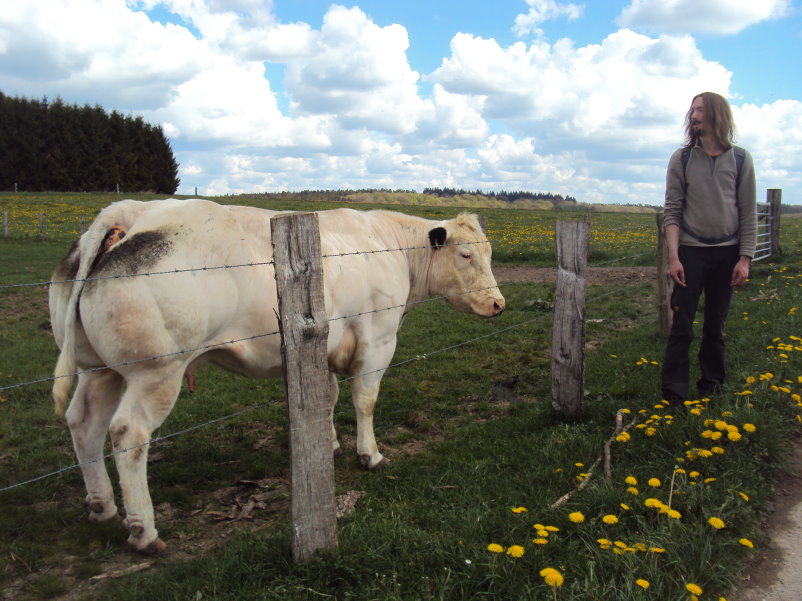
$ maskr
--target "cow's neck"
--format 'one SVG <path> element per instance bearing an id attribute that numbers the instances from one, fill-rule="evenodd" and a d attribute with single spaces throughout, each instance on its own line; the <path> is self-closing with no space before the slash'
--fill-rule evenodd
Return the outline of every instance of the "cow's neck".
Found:
<path id="1" fill-rule="evenodd" d="M 429 231 L 438 224 L 426 220 L 422 220 L 415 229 L 414 237 L 410 241 L 408 254 L 410 281 L 410 289 L 407 304 L 406 313 L 416 306 L 413 304 L 424 300 L 436 292 L 433 285 L 433 270 L 436 253 L 432 251 L 429 245 Z"/>

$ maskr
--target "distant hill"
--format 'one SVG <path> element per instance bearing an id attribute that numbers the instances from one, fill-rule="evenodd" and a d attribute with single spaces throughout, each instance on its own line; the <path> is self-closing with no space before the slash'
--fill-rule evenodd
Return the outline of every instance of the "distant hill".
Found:
<path id="1" fill-rule="evenodd" d="M 634 213 L 654 213 L 662 208 L 646 205 L 616 204 L 590 204 L 577 202 L 575 198 L 547 193 L 513 192 L 489 193 L 447 189 L 426 189 L 423 193 L 403 190 L 384 190 L 371 189 L 352 191 L 310 190 L 306 191 L 252 194 L 246 196 L 273 197 L 289 200 L 317 200 L 366 204 L 380 204 L 410 206 L 444 206 L 461 207 L 469 209 L 486 208 L 499 208 L 533 210 L 559 210 Z"/>

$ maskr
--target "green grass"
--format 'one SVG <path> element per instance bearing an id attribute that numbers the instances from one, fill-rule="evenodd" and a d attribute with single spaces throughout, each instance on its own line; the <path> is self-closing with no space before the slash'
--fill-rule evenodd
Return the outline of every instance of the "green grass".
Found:
<path id="1" fill-rule="evenodd" d="M 593 600 L 687 599 L 686 581 L 702 586 L 705 599 L 728 594 L 739 570 L 766 542 L 760 528 L 771 498 L 771 485 L 798 431 L 802 342 L 795 309 L 801 303 L 802 266 L 793 219 L 783 223 L 783 254 L 770 264 L 755 264 L 752 281 L 735 295 L 727 332 L 730 386 L 723 395 L 673 414 L 659 407 L 659 364 L 665 344 L 658 332 L 653 285 L 597 285 L 588 290 L 585 417 L 566 424 L 550 408 L 551 285 L 505 285 L 508 311 L 487 322 L 456 313 L 439 300 L 413 310 L 401 330 L 395 362 L 427 356 L 387 371 L 376 412 L 376 438 L 393 461 L 385 471 L 367 474 L 356 468 L 353 445 L 356 423 L 345 383 L 335 417 L 345 452 L 335 463 L 338 492 L 364 490 L 355 513 L 338 523 L 339 550 L 296 566 L 292 562 L 285 504 L 258 511 L 250 524 L 259 529 L 222 536 L 224 526 L 202 516 L 229 508 L 214 495 L 241 480 L 269 480 L 262 487 L 280 486 L 288 478 L 287 421 L 281 382 L 249 380 L 211 369 L 200 370 L 196 394 L 184 393 L 158 435 L 166 435 L 245 409 L 259 407 L 238 417 L 170 438 L 151 449 L 160 458 L 148 466 L 154 505 L 171 508 L 176 518 L 156 520 L 169 549 L 149 570 L 86 588 L 86 598 L 125 600 L 244 599 L 538 599 Z M 81 502 L 84 492 L 78 469 L 0 493 L 0 587 L 27 581 L 17 599 L 53 599 L 111 566 L 142 561 L 122 550 L 125 535 L 116 523 L 88 524 Z M 48 383 L 0 391 L 0 488 L 75 464 L 64 420 L 53 416 Z M 49 376 L 57 353 L 46 325 L 44 288 L 0 290 L 4 318 L 1 324 L 0 387 Z M 491 233 L 498 232 L 493 255 L 512 263 L 516 252 L 531 252 L 530 261 L 546 264 L 554 215 L 500 210 L 486 214 Z M 70 244 L 66 231 L 62 239 L 16 236 L 0 241 L 2 284 L 44 281 Z M 629 441 L 612 445 L 612 477 L 608 482 L 599 466 L 585 487 L 558 508 L 550 505 L 577 486 L 613 432 L 616 412 L 626 408 L 625 423 L 637 418 Z M 614 258 L 649 250 L 650 218 L 634 216 L 621 229 L 644 235 L 594 240 L 594 257 Z M 518 402 L 500 404 L 492 396 L 493 383 L 518 376 Z M 741 441 L 713 441 L 702 433 L 720 431 L 708 418 L 739 426 Z M 683 517 L 675 520 L 643 505 L 649 496 L 668 504 L 670 489 L 672 505 Z M 552 591 L 537 573 L 547 566 L 561 570 L 565 584 Z M 592 215 L 597 232 L 612 230 L 622 215 Z M 534 545 L 535 523 L 557 527 L 545 545 Z M 488 544 L 524 547 L 523 558 L 488 552 Z M 435 351 L 517 325 L 525 325 L 442 352 Z M 529 239 L 504 239 L 504 233 L 526 232 L 525 215 L 530 215 Z M 626 476 L 637 478 L 638 496 L 627 493 Z M 582 525 L 571 522 L 567 515 L 578 510 L 586 517 Z M 706 520 L 721 517 L 727 527 L 714 530 Z M 648 592 L 635 585 L 636 577 L 650 581 Z M 739 544 L 740 537 L 754 541 L 757 551 Z M 618 524 L 604 524 L 604 515 L 616 515 Z M 700 450 L 724 449 L 705 459 Z M 649 478 L 659 478 L 660 488 L 649 487 Z M 610 539 L 613 548 L 603 548 L 598 539 Z M 627 547 L 617 555 L 615 540 Z"/>

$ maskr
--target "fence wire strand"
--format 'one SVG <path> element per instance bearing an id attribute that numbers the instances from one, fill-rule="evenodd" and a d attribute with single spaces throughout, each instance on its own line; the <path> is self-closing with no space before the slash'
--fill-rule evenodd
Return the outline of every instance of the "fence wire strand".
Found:
<path id="1" fill-rule="evenodd" d="M 235 418 L 268 405 L 277 401 L 267 401 L 154 439 L 136 446 L 111 452 L 100 457 L 65 467 L 0 489 L 0 493 L 62 474 L 69 471 L 145 446 L 150 446 L 187 433 Z M 279 334 L 279 330 L 241 338 L 115 364 L 92 368 L 61 376 L 53 376 L 32 381 L 1 387 L 0 391 L 4 391 L 54 381 L 59 378 L 76 376 L 200 351 L 206 351 L 237 343 Z M 126 274 L 37 282 L 33 283 L 2 285 L 0 290 L 27 287 L 44 286 L 133 277 L 166 275 L 182 273 L 274 265 L 273 261 L 249 263 Z M 471 344 L 515 330 L 541 320 L 539 316 L 439 349 L 391 364 L 384 368 L 338 380 L 342 384 L 374 373 L 381 373 Z M 448 295 L 438 296 L 411 302 L 333 318 L 329 321 L 347 319 L 394 309 L 410 309 L 420 304 L 438 300 L 443 300 L 494 288 L 493 286 Z M 382 249 L 321 255 L 323 259 L 388 252 L 399 252 L 429 248 L 428 245 L 390 249 Z M 644 253 L 595 264 L 593 267 L 634 259 L 651 253 Z M 524 279 L 496 285 L 498 287 L 533 283 L 529 280 Z"/>

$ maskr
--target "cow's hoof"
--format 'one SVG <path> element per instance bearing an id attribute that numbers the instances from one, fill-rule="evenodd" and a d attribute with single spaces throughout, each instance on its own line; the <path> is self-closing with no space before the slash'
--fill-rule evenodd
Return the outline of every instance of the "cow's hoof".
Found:
<path id="1" fill-rule="evenodd" d="M 379 471 L 385 469 L 389 464 L 390 463 L 388 459 L 383 457 L 377 464 L 369 468 L 372 471 Z"/>
<path id="2" fill-rule="evenodd" d="M 100 500 L 95 500 L 88 503 L 88 506 L 90 510 L 89 517 L 89 521 L 97 523 L 102 522 L 117 517 L 119 517 L 116 506 L 112 504 L 108 506 Z"/>
<path id="3" fill-rule="evenodd" d="M 368 454 L 359 455 L 360 462 L 363 468 L 373 471 L 379 470 L 387 466 L 389 462 L 387 459 L 379 455 L 380 458 L 377 462 L 373 463 L 373 457 Z"/>
<path id="4" fill-rule="evenodd" d="M 138 548 L 134 543 L 129 540 L 128 545 L 132 551 L 143 555 L 150 556 L 156 555 L 161 553 L 165 550 L 167 545 L 159 538 L 157 538 L 143 548 Z"/>

